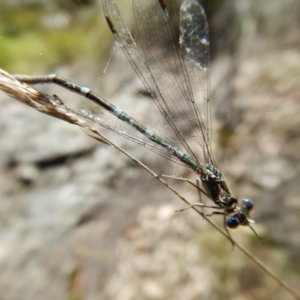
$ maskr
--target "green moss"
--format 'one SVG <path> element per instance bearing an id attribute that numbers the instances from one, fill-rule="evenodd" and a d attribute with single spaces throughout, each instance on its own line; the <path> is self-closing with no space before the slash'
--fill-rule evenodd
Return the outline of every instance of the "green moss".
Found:
<path id="1" fill-rule="evenodd" d="M 108 42 L 100 45 L 100 41 L 104 34 L 103 30 L 107 28 L 103 21 L 100 25 L 97 21 L 100 8 L 98 9 L 82 6 L 80 9 L 73 12 L 55 11 L 48 12 L 45 7 L 6 7 L 2 6 L 0 16 L 0 66 L 9 72 L 16 73 L 36 74 L 46 72 L 61 64 L 70 64 L 75 61 L 82 59 L 91 59 L 98 60 L 101 56 L 100 50 L 107 50 L 112 43 Z M 54 22 L 50 25 L 45 23 L 45 19 L 52 21 L 52 18 L 58 17 L 60 13 L 65 17 L 68 22 L 65 26 L 57 27 Z"/>

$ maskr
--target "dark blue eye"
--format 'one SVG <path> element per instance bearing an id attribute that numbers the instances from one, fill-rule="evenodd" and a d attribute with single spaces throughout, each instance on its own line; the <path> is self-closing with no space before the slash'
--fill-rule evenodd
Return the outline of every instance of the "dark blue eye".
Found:
<path id="1" fill-rule="evenodd" d="M 231 217 L 227 217 L 226 219 L 226 223 L 227 227 L 232 228 L 232 229 L 237 228 L 240 224 L 239 225 L 239 220 L 235 218 Z"/>
<path id="2" fill-rule="evenodd" d="M 253 201 L 251 199 L 247 198 L 246 199 L 242 199 L 242 202 L 244 207 L 247 211 L 251 211 L 253 209 L 254 205 Z"/>

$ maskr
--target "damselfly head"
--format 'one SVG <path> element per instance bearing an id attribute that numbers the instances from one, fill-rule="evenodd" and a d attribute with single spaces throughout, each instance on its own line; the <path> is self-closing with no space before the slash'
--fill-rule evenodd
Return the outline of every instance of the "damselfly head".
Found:
<path id="1" fill-rule="evenodd" d="M 254 204 L 252 200 L 248 198 L 244 198 L 246 199 L 242 199 L 241 202 L 241 209 L 246 210 L 244 211 L 248 213 L 253 209 L 254 205 Z"/>
<path id="2" fill-rule="evenodd" d="M 230 228 L 232 229 L 236 228 L 240 225 L 245 226 L 247 226 L 252 230 L 256 237 L 260 239 L 262 243 L 264 243 L 263 239 L 260 237 L 251 225 L 252 224 L 256 222 L 252 220 L 251 221 L 249 213 L 253 209 L 254 205 L 253 201 L 248 198 L 244 198 L 246 199 L 242 199 L 240 204 L 233 213 L 228 215 L 225 220 L 225 225 Z"/>
<path id="3" fill-rule="evenodd" d="M 232 216 L 226 217 L 226 221 L 225 222 L 227 227 L 232 228 L 230 229 L 234 229 L 236 228 L 240 225 L 239 218 L 238 218 L 234 215 Z"/>
<path id="4" fill-rule="evenodd" d="M 232 229 L 236 228 L 240 225 L 247 226 L 249 226 L 249 223 L 253 223 L 254 221 L 250 219 L 249 218 L 249 214 L 252 209 L 253 209 L 254 205 L 253 201 L 249 198 L 241 199 L 241 203 L 237 208 L 235 212 L 226 217 L 225 224 L 226 222 L 226 226 Z"/>

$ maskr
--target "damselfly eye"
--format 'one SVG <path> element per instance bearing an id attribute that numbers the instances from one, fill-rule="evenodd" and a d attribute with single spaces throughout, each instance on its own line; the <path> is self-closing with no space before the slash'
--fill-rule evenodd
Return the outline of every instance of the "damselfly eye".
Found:
<path id="1" fill-rule="evenodd" d="M 240 224 L 239 220 L 238 220 L 235 218 L 231 217 L 227 217 L 226 220 L 226 226 L 232 229 L 237 228 Z"/>
<path id="2" fill-rule="evenodd" d="M 247 211 L 251 211 L 253 209 L 254 205 L 253 201 L 251 199 L 247 198 L 243 199 L 242 198 L 242 202 L 244 207 Z"/>

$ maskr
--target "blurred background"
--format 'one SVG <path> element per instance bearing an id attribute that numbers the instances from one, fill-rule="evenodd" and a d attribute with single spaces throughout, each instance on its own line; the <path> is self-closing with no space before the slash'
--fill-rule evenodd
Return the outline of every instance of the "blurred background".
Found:
<path id="1" fill-rule="evenodd" d="M 111 147 L 95 142 L 80 129 L 39 113 L 2 94 L 0 100 L 0 297 L 5 300 L 24 299 L 123 299 L 294 299 L 236 248 L 232 251 L 230 243 L 192 210 L 181 213 L 173 212 L 186 206 L 168 190 L 126 157 Z M 270 268 L 299 293 L 300 265 L 300 153 L 300 2 L 296 0 L 252 1 L 240 0 L 218 1 L 202 1 L 210 21 L 212 70 L 211 75 L 213 123 L 213 150 L 218 165 L 237 197 L 251 197 L 256 204 L 252 217 L 256 222 L 255 229 L 266 242 L 263 246 L 248 227 L 231 231 L 233 237 Z M 64 1 L 4 0 L 0 4 L 0 67 L 9 72 L 36 75 L 55 73 L 77 83 L 91 88 L 118 106 L 155 127 L 159 117 L 148 112 L 155 110 L 152 100 L 137 95 L 142 86 L 118 47 L 112 56 L 113 38 L 106 25 L 99 0 Z M 194 173 L 112 133 L 105 132 L 109 137 L 145 163 L 158 174 L 176 175 L 195 179 Z M 87 105 L 81 98 L 52 84 L 40 88 L 48 94 L 56 94 L 68 105 L 83 108 Z M 130 0 L 116 1 L 129 27 L 134 30 L 134 20 Z M 188 184 L 173 180 L 169 181 L 191 202 L 198 202 L 197 194 Z M 215 216 L 213 220 L 222 225 L 222 219 Z"/>

